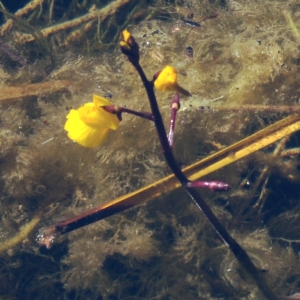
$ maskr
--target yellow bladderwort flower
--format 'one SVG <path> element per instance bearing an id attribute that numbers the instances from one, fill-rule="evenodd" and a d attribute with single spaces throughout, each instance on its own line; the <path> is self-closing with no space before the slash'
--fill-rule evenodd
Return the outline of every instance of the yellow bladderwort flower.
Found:
<path id="1" fill-rule="evenodd" d="M 191 94 L 186 90 L 177 84 L 177 73 L 176 69 L 171 66 L 166 66 L 164 69 L 154 76 L 154 87 L 160 91 L 176 91 L 181 93 L 186 96 L 191 96 Z"/>
<path id="2" fill-rule="evenodd" d="M 82 106 L 76 110 L 72 109 L 67 116 L 67 120 L 65 124 L 64 128 L 68 133 L 68 137 L 81 145 L 85 147 L 93 148 L 99 146 L 106 138 L 110 129 L 116 130 L 118 127 L 120 122 L 117 116 L 103 109 L 103 106 L 108 106 L 112 105 L 108 100 L 97 95 L 93 95 L 93 102 L 87 103 Z"/>

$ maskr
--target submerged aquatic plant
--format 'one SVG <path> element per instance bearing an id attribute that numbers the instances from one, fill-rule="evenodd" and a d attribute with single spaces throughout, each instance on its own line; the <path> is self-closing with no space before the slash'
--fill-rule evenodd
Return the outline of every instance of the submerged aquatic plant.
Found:
<path id="1" fill-rule="evenodd" d="M 171 184 L 163 177 L 169 173 L 160 153 L 153 123 L 126 115 L 118 131 L 111 131 L 108 136 L 108 142 L 94 150 L 86 149 L 67 139 L 62 124 L 71 107 L 78 108 L 85 102 L 92 102 L 92 92 L 104 96 L 111 92 L 110 101 L 116 105 L 127 105 L 137 110 L 147 110 L 147 102 L 136 75 L 122 54 L 95 54 L 90 42 L 95 36 L 93 30 L 83 31 L 81 25 L 78 29 L 83 35 L 78 44 L 81 48 L 90 47 L 89 57 L 76 56 L 80 53 L 67 38 L 78 28 L 68 29 L 46 39 L 53 45 L 59 43 L 54 49 L 64 47 L 64 62 L 58 61 L 49 79 L 68 79 L 72 85 L 67 94 L 51 90 L 49 97 L 42 85 L 36 85 L 35 100 L 42 113 L 40 119 L 26 119 L 24 107 L 28 100 L 25 96 L 13 96 L 22 100 L 1 102 L 5 113 L 1 118 L 2 129 L 1 143 L 14 142 L 11 148 L 19 161 L 24 160 L 24 152 L 37 153 L 23 169 L 13 165 L 14 155 L 4 157 L 1 149 L 1 160 L 3 194 L 9 197 L 1 207 L 1 212 L 11 209 L 1 221 L 2 232 L 5 232 L 3 256 L 14 251 L 11 264 L 15 268 L 14 261 L 35 246 L 28 231 L 13 249 L 6 241 L 27 228 L 20 226 L 35 216 L 40 208 L 42 197 L 38 195 L 38 203 L 32 209 L 32 192 L 24 190 L 23 199 L 13 197 L 25 185 L 43 184 L 47 190 L 43 197 L 52 198 L 51 206 L 42 210 L 41 224 L 50 225 L 68 217 L 105 203 L 123 198 L 122 205 L 126 207 L 130 196 L 136 208 L 58 238 L 50 251 L 41 246 L 40 251 L 51 259 L 51 253 L 68 246 L 66 257 L 61 264 L 68 267 L 57 275 L 64 284 L 63 299 L 71 292 L 78 298 L 128 299 L 177 298 L 181 294 L 186 299 L 250 299 L 262 299 L 247 279 L 244 283 L 244 293 L 238 297 L 241 267 L 232 254 L 227 264 L 222 262 L 225 253 L 230 253 L 213 232 L 206 220 L 185 194 L 174 174 L 167 177 Z M 295 1 L 284 2 L 280 0 L 270 3 L 225 1 L 227 6 L 219 10 L 220 18 L 199 29 L 194 28 L 188 38 L 183 40 L 188 30 L 183 23 L 180 31 L 170 32 L 170 22 L 150 20 L 132 26 L 141 50 L 141 65 L 149 78 L 169 63 L 178 70 L 178 83 L 189 90 L 194 96 L 181 100 L 173 151 L 182 166 L 200 162 L 199 172 L 205 176 L 220 166 L 217 156 L 225 161 L 238 161 L 246 151 L 245 146 L 255 142 L 249 135 L 292 112 L 299 112 L 296 81 L 299 77 L 299 64 L 296 40 L 288 22 L 278 10 L 288 9 L 299 29 L 298 7 Z M 288 210 L 291 216 L 295 213 L 293 208 L 299 204 L 297 193 L 299 186 L 299 155 L 289 158 L 273 157 L 274 144 L 256 154 L 210 176 L 230 182 L 230 193 L 202 193 L 208 203 L 226 228 L 253 259 L 257 254 L 243 242 L 255 229 L 266 228 L 266 237 L 271 236 L 266 247 L 273 252 L 276 245 L 285 248 L 287 237 L 297 256 L 300 242 L 294 242 L 296 228 L 285 215 L 279 227 L 277 214 Z M 285 275 L 281 269 L 273 276 L 272 272 L 274 261 L 269 255 L 270 267 L 255 265 L 264 271 L 270 285 L 279 296 L 299 293 L 298 256 L 289 263 L 284 255 L 277 255 L 290 269 Z M 269 70 L 270 77 L 262 83 L 256 72 L 246 76 L 240 101 L 228 101 L 228 87 L 240 78 L 239 73 L 250 72 L 254 65 Z M 110 262 L 117 254 L 117 262 L 127 260 L 128 268 L 123 276 L 119 274 L 108 283 L 113 268 L 103 267 L 102 263 Z M 65 182 L 50 185 L 39 170 L 30 177 L 25 172 L 33 167 L 53 172 L 51 176 L 67 178 L 69 185 Z M 168 118 L 168 108 L 173 92 L 155 93 L 165 122 Z M 34 134 L 12 136 L 12 121 L 18 111 L 18 125 L 31 125 Z M 61 22 L 55 18 L 48 22 L 48 5 L 44 5 L 40 23 L 30 21 L 31 25 L 47 29 L 51 24 L 57 27 Z M 192 2 L 199 6 L 195 13 L 195 22 L 197 12 L 201 16 L 216 10 L 212 2 L 184 1 L 185 5 Z M 135 288 L 128 297 L 127 283 L 138 285 L 131 278 L 138 273 L 148 291 L 147 296 Z M 226 283 L 225 275 L 229 275 L 235 290 L 229 292 L 211 283 L 212 277 Z M 14 71 L 5 88 L 29 93 L 20 85 Z M 269 167 L 267 188 L 256 187 L 263 166 Z M 261 190 L 266 195 L 263 210 L 252 208 Z M 51 277 L 38 287 L 53 297 Z M 136 246 L 140 243 L 145 247 L 156 242 L 160 243 L 145 256 Z M 299 135 L 293 135 L 285 148 L 299 146 Z M 199 180 L 190 167 L 182 170 L 190 180 Z M 194 51 L 194 58 L 183 57 L 185 46 L 191 46 Z M 28 67 L 18 69 L 18 74 L 28 83 L 28 76 L 23 76 Z M 230 146 L 245 137 L 249 140 L 237 148 Z M 257 146 L 265 146 L 270 134 L 264 133 L 264 143 L 256 142 Z M 262 244 L 255 235 L 251 241 L 260 248 Z M 294 232 L 293 237 L 280 232 L 284 228 Z M 133 263 L 140 259 L 147 261 L 138 268 Z M 26 285 L 37 291 L 38 286 L 27 280 Z M 161 53 L 160 60 L 155 61 L 151 52 Z M 148 185 L 154 186 L 151 190 L 153 201 L 149 202 Z M 44 0 L 59 7 L 63 1 Z M 275 69 L 282 56 L 285 67 Z M 62 199 L 56 190 L 65 188 L 65 195 Z M 232 10 L 231 5 L 242 5 L 242 10 Z M 149 275 L 149 267 L 159 260 L 158 264 Z M 13 227 L 7 223 L 7 219 L 19 222 Z M 18 174 L 27 176 L 21 182 L 17 181 Z M 23 212 L 17 206 L 20 201 L 27 211 Z M 33 19 L 39 14 L 38 10 L 29 14 Z M 52 80 L 45 83 L 54 87 L 58 84 Z M 269 60 L 265 59 L 267 53 L 275 53 Z M 139 207 L 136 199 L 148 204 Z M 98 294 L 93 297 L 87 295 L 91 290 Z M 90 1 L 84 10 L 88 13 L 89 5 L 97 1 Z M 124 231 L 121 219 L 128 221 Z M 256 102 L 251 99 L 252 93 L 256 92 Z M 249 55 L 239 58 L 237 54 L 245 55 L 247 48 Z M 2 96 L 12 97 L 10 90 Z M 102 14 L 98 18 L 102 30 Z M 281 53 L 276 52 L 276 45 L 280 46 Z M 112 224 L 110 230 L 105 227 L 106 223 Z M 44 271 L 45 264 L 36 267 Z M 215 151 L 226 148 L 223 154 Z M 219 267 L 224 266 L 224 277 Z M 76 18 L 75 11 L 68 16 Z M 21 50 L 20 44 L 13 48 Z M 34 276 L 40 280 L 40 273 Z M 21 52 L 27 59 L 26 51 Z M 146 234 L 153 237 L 147 240 Z"/>
<path id="2" fill-rule="evenodd" d="M 106 137 L 109 129 L 117 129 L 122 112 L 130 113 L 153 121 L 155 125 L 162 149 L 167 163 L 174 174 L 198 208 L 203 212 L 225 245 L 227 245 L 238 261 L 253 279 L 257 286 L 267 299 L 277 299 L 277 297 L 268 286 L 265 280 L 263 272 L 257 268 L 246 252 L 228 232 L 194 187 L 207 187 L 212 190 L 228 190 L 228 184 L 219 181 L 203 182 L 189 180 L 182 171 L 174 157 L 172 150 L 176 117 L 176 112 L 180 107 L 179 94 L 176 92 L 171 105 L 171 122 L 169 136 L 167 136 L 154 91 L 154 86 L 159 90 L 173 90 L 181 92 L 186 95 L 191 95 L 177 84 L 177 79 L 176 70 L 169 66 L 164 69 L 149 82 L 139 62 L 140 55 L 139 50 L 139 46 L 129 31 L 125 30 L 121 36 L 122 39 L 120 45 L 122 53 L 125 54 L 138 73 L 143 83 L 148 96 L 151 109 L 151 113 L 136 112 L 125 108 L 116 107 L 107 100 L 94 96 L 94 103 L 90 103 L 86 104 L 77 111 L 72 110 L 68 116 L 68 120 L 65 126 L 70 138 L 82 145 L 88 147 L 94 147 L 100 144 Z M 102 208 L 93 210 L 41 230 L 38 236 L 39 243 L 44 245 L 49 248 L 56 235 L 66 233 L 128 208 L 134 206 L 134 203 L 125 207 L 117 204 L 108 211 L 103 211 Z"/>

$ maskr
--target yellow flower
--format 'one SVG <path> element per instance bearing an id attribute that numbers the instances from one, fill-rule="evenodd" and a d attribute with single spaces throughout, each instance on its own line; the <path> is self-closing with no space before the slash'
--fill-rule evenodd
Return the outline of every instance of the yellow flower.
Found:
<path id="1" fill-rule="evenodd" d="M 154 82 L 154 87 L 160 91 L 176 91 L 182 93 L 182 94 L 187 96 L 191 96 L 191 94 L 186 90 L 177 84 L 177 71 L 171 66 L 166 66 L 158 75 Z"/>
<path id="2" fill-rule="evenodd" d="M 102 107 L 112 105 L 108 100 L 97 95 L 93 95 L 93 103 L 87 103 L 82 106 L 76 110 L 72 109 L 67 116 L 67 120 L 65 124 L 64 128 L 68 133 L 68 137 L 81 145 L 85 147 L 93 148 L 99 146 L 106 138 L 110 129 L 116 130 L 119 125 L 119 120 L 116 115 L 109 112 L 103 109 Z"/>

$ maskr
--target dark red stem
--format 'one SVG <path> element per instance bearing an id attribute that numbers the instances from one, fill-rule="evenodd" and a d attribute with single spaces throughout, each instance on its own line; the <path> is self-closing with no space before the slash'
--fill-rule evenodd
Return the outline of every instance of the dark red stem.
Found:
<path id="1" fill-rule="evenodd" d="M 155 120 L 154 119 L 152 113 L 146 112 L 140 112 L 126 108 L 126 107 L 117 107 L 113 105 L 108 105 L 110 106 L 103 106 L 102 108 L 109 112 L 113 114 L 117 114 L 118 117 L 121 121 L 122 119 L 122 113 L 128 113 L 151 121 Z"/>
<path id="2" fill-rule="evenodd" d="M 168 137 L 169 144 L 172 149 L 174 142 L 174 137 L 175 127 L 177 112 L 180 108 L 180 100 L 179 95 L 180 94 L 176 93 L 171 103 L 171 110 L 170 127 Z"/>
<path id="3" fill-rule="evenodd" d="M 191 188 L 193 187 L 206 188 L 210 189 L 212 191 L 228 191 L 229 189 L 229 185 L 226 183 L 219 181 L 191 181 L 193 182 L 188 182 L 186 185 L 186 187 Z"/>
<path id="4" fill-rule="evenodd" d="M 154 118 L 152 114 L 153 113 L 144 112 L 140 112 L 129 109 L 124 107 L 120 107 L 119 110 L 122 113 L 127 113 L 146 119 L 152 121 L 154 120 Z"/>

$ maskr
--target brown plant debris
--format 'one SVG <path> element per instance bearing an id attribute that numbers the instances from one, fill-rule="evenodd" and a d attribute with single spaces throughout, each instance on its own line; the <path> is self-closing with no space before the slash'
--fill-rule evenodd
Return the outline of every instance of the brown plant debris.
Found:
<path id="1" fill-rule="evenodd" d="M 21 99 L 28 96 L 39 96 L 39 95 L 52 93 L 67 89 L 71 86 L 71 82 L 67 80 L 52 80 L 54 81 L 50 81 L 39 83 L 29 84 L 17 86 L 9 87 L 5 87 L 1 88 L 0 101 L 13 100 L 17 99 Z"/>

